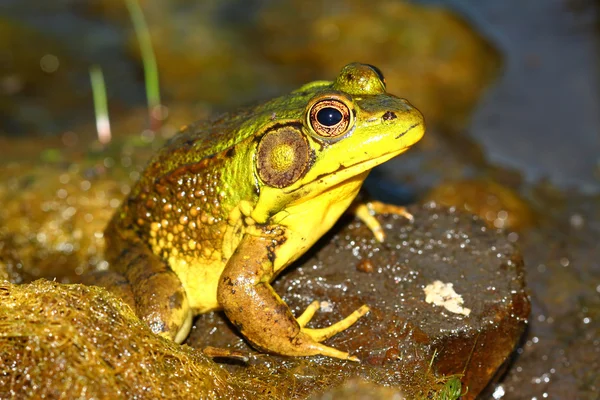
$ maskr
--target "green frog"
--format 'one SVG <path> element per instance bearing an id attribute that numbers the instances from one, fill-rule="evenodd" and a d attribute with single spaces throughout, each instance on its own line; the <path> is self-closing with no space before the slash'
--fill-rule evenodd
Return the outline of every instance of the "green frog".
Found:
<path id="1" fill-rule="evenodd" d="M 377 203 L 361 204 L 354 201 L 363 182 L 372 168 L 406 151 L 423 136 L 425 127 L 421 113 L 407 101 L 387 93 L 383 74 L 371 65 L 354 63 L 345 66 L 334 81 L 318 81 L 307 84 L 288 94 L 249 109 L 185 127 L 154 156 L 130 194 L 113 217 L 105 232 L 107 255 L 112 273 L 104 277 L 102 282 L 132 306 L 138 316 L 156 333 L 180 343 L 188 336 L 193 316 L 220 309 L 257 350 L 289 356 L 321 355 L 357 361 L 350 353 L 324 345 L 323 341 L 348 328 L 369 311 L 366 304 L 332 326 L 317 329 L 306 326 L 319 308 L 319 300 L 312 303 L 297 318 L 269 284 L 277 275 L 301 256 L 350 208 L 371 228 L 378 239 L 383 241 L 384 233 L 372 212 L 379 210 L 396 212 L 409 216 L 404 210 Z"/>

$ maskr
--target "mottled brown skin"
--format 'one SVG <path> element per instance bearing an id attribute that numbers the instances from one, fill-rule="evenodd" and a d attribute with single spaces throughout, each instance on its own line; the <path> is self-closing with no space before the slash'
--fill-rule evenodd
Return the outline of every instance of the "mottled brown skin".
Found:
<path id="1" fill-rule="evenodd" d="M 217 127 L 228 129 L 217 122 L 209 133 L 201 127 L 190 126 L 162 150 L 148 168 L 132 194 L 124 203 L 107 228 L 105 235 L 107 242 L 107 258 L 114 261 L 111 269 L 123 275 L 131 283 L 134 308 L 155 333 L 164 333 L 173 339 L 187 318 L 188 308 L 185 291 L 180 280 L 169 267 L 167 261 L 173 252 L 179 253 L 201 265 L 210 265 L 210 259 L 221 252 L 223 235 L 227 227 L 227 211 L 221 207 L 221 200 L 225 195 L 224 188 L 220 186 L 223 165 L 230 156 L 228 149 L 196 163 L 186 164 L 166 174 L 165 168 L 179 159 L 183 162 L 194 157 L 189 152 L 199 140 L 204 140 L 208 135 L 196 136 L 198 132 L 218 135 Z M 156 220 L 162 226 L 160 231 L 155 230 Z M 235 197 L 235 193 L 229 192 L 228 198 Z"/>
<path id="2" fill-rule="evenodd" d="M 322 355 L 358 361 L 347 353 L 324 345 L 322 341 L 346 329 L 369 311 L 365 305 L 341 321 L 321 330 L 305 327 L 319 307 L 319 301 L 312 302 L 301 316 L 295 317 L 269 283 L 317 241 L 352 203 L 371 168 L 405 151 L 422 137 L 424 130 L 422 115 L 406 101 L 386 93 L 381 73 L 369 65 L 351 64 L 345 67 L 335 82 L 313 82 L 288 95 L 234 114 L 227 114 L 218 119 L 189 126 L 176 136 L 152 159 L 141 178 L 110 223 L 105 233 L 110 271 L 100 276 L 100 281 L 128 302 L 155 333 L 180 342 L 188 335 L 193 315 L 221 309 L 254 347 L 265 351 L 292 356 Z M 380 240 L 384 238 L 383 230 L 366 205 L 354 207 Z"/>

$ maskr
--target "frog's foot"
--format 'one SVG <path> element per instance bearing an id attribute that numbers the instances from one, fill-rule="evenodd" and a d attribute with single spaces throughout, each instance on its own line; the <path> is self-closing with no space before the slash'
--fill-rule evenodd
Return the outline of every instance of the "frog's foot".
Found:
<path id="1" fill-rule="evenodd" d="M 178 343 L 182 343 L 188 335 L 192 325 L 193 314 L 190 308 L 185 291 L 175 273 L 169 270 L 150 269 L 150 265 L 146 265 L 146 271 L 138 274 L 134 273 L 135 267 L 129 268 L 128 277 L 131 283 L 136 305 L 136 313 L 142 320 L 148 324 L 153 333 L 172 340 Z"/>
<path id="2" fill-rule="evenodd" d="M 127 276 L 114 271 L 103 271 L 91 273 L 83 278 L 83 283 L 90 285 L 102 286 L 124 301 L 135 311 L 139 318 L 146 322 L 154 333 L 181 344 L 188 335 L 192 325 L 193 314 L 188 305 L 187 298 L 180 282 L 172 271 L 162 269 L 159 264 L 148 263 L 137 265 L 131 264 Z M 148 267 L 148 273 L 139 273 Z"/>
<path id="3" fill-rule="evenodd" d="M 356 362 L 360 362 L 359 358 L 351 355 L 347 352 L 341 351 L 336 349 L 314 341 L 303 330 L 295 339 L 294 337 L 294 342 L 299 346 L 299 350 L 302 350 L 308 352 L 305 354 L 294 354 L 297 355 L 321 355 L 334 358 Z"/>
<path id="4" fill-rule="evenodd" d="M 377 201 L 373 201 L 365 203 L 358 203 L 352 206 L 351 210 L 372 232 L 377 240 L 382 243 L 385 239 L 385 233 L 381 225 L 374 215 L 375 213 L 384 214 L 396 214 L 404 217 L 412 222 L 414 219 L 413 215 L 408 212 L 405 207 L 388 204 Z"/>
<path id="5" fill-rule="evenodd" d="M 313 301 L 306 309 L 296 320 L 301 328 L 301 332 L 300 336 L 308 337 L 311 342 L 316 342 L 315 347 L 319 348 L 319 353 L 326 356 L 358 362 L 360 361 L 357 357 L 349 355 L 350 354 L 321 344 L 319 343 L 347 329 L 355 323 L 360 318 L 369 312 L 369 307 L 364 305 L 342 320 L 325 328 L 307 328 L 306 325 L 313 317 L 316 312 L 320 309 L 321 305 L 320 301 Z"/>
<path id="6" fill-rule="evenodd" d="M 172 338 L 176 343 L 181 344 L 186 339 L 190 332 L 192 326 L 193 318 L 193 313 L 188 309 L 185 315 L 185 310 L 183 311 L 185 320 L 177 332 L 174 338 Z M 176 314 L 173 318 L 177 318 Z M 175 319 L 176 324 L 178 319 Z"/>

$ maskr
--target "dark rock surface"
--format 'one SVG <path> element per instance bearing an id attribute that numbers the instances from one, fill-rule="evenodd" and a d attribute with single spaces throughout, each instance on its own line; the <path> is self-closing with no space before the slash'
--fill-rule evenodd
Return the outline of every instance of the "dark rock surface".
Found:
<path id="1" fill-rule="evenodd" d="M 527 280 L 531 293 L 532 313 L 526 338 L 518 350 L 519 355 L 501 383 L 494 385 L 492 394 L 484 399 L 526 400 L 535 398 L 597 400 L 600 392 L 600 309 L 600 249 L 598 245 L 600 236 L 600 196 L 588 197 L 571 193 L 567 197 L 552 191 L 553 195 L 538 192 L 537 199 L 546 211 L 543 226 L 524 235 L 519 241 L 527 268 Z"/>
<path id="2" fill-rule="evenodd" d="M 401 387 L 408 397 L 421 395 L 431 386 L 444 381 L 442 377 L 462 373 L 463 388 L 469 387 L 464 399 L 472 399 L 482 390 L 511 353 L 525 327 L 529 309 L 529 300 L 524 286 L 523 265 L 515 247 L 504 235 L 489 229 L 479 218 L 430 205 L 409 209 L 415 216 L 414 223 L 397 216 L 379 216 L 387 234 L 386 243 L 379 245 L 365 226 L 357 221 L 339 227 L 335 235 L 322 241 L 320 249 L 303 259 L 300 266 L 285 272 L 273 285 L 297 316 L 314 299 L 329 303 L 325 311 L 318 312 L 311 323 L 311 327 L 323 327 L 342 318 L 364 303 L 373 310 L 353 327 L 329 340 L 328 344 L 357 355 L 363 362 L 356 364 L 320 357 L 305 359 L 260 355 L 248 348 L 220 313 L 206 314 L 197 320 L 188 343 L 194 347 L 230 347 L 257 355 L 248 368 L 237 365 L 228 366 L 233 374 L 244 374 L 260 379 L 278 374 L 282 383 L 293 375 L 296 383 L 290 386 L 289 397 L 299 397 L 348 378 L 358 376 L 380 384 Z M 464 307 L 472 310 L 468 317 L 425 302 L 424 287 L 437 280 L 454 284 L 454 290 L 464 298 Z"/>

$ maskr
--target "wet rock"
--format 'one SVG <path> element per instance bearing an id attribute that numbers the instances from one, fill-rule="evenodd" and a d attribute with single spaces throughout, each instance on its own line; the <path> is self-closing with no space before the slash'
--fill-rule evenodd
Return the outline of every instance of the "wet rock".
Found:
<path id="1" fill-rule="evenodd" d="M 488 228 L 476 217 L 429 205 L 410 209 L 415 216 L 414 223 L 392 216 L 379 216 L 388 235 L 385 244 L 376 243 L 368 229 L 358 221 L 344 221 L 294 268 L 288 271 L 273 284 L 297 316 L 314 298 L 322 301 L 322 309 L 311 323 L 311 327 L 322 327 L 338 320 L 363 304 L 368 304 L 372 311 L 353 327 L 329 340 L 328 344 L 355 354 L 363 361 L 355 363 L 321 357 L 291 358 L 253 352 L 221 313 L 209 313 L 198 318 L 187 343 L 199 349 L 209 346 L 233 348 L 252 355 L 248 365 L 231 362 L 219 367 L 199 357 L 199 353 L 153 336 L 133 315 L 130 310 L 101 289 L 42 282 L 19 286 L 4 284 L 4 296 L 0 316 L 12 330 L 0 334 L 0 349 L 4 360 L 11 360 L 0 374 L 22 377 L 26 367 L 29 380 L 18 382 L 19 390 L 29 390 L 35 382 L 48 378 L 52 383 L 46 387 L 60 390 L 63 381 L 74 380 L 78 389 L 94 392 L 107 384 L 113 390 L 123 390 L 111 360 L 98 371 L 82 368 L 78 352 L 57 355 L 55 342 L 86 349 L 94 342 L 93 355 L 130 354 L 132 346 L 138 349 L 151 343 L 152 352 L 162 354 L 158 359 L 127 362 L 127 374 L 137 373 L 146 386 L 156 388 L 170 381 L 177 371 L 173 356 L 181 368 L 175 390 L 186 390 L 201 379 L 205 389 L 215 385 L 229 396 L 247 397 L 300 398 L 324 393 L 350 379 L 367 379 L 373 383 L 373 396 L 382 391 L 377 385 L 391 387 L 413 400 L 444 393 L 451 399 L 468 390 L 465 399 L 474 399 L 510 354 L 526 323 L 530 305 L 524 287 L 522 265 L 514 247 L 502 234 Z M 445 307 L 446 298 L 437 306 L 427 302 L 424 288 L 437 280 L 453 284 L 454 292 L 463 299 L 462 312 L 456 314 Z M 36 344 L 32 359 L 39 369 L 15 362 L 32 343 Z M 230 387 L 222 387 L 223 368 L 228 370 Z M 51 314 L 53 318 L 30 319 L 39 314 Z M 90 376 L 103 376 L 101 380 L 92 382 Z M 60 364 L 67 368 L 54 374 Z M 332 393 L 348 390 L 342 386 Z M 140 372 L 137 365 L 146 365 Z"/>
<path id="2" fill-rule="evenodd" d="M 503 400 L 523 400 L 535 398 L 596 400 L 600 391 L 600 281 L 600 201 L 600 196 L 588 196 L 572 192 L 564 193 L 551 186 L 537 188 L 536 203 L 543 211 L 541 229 L 534 229 L 522 237 L 519 244 L 526 262 L 528 285 L 532 293 L 532 313 L 526 337 L 519 350 L 519 355 L 501 382 L 492 388 L 497 398 L 501 393 Z"/>
<path id="3" fill-rule="evenodd" d="M 76 282 L 79 276 L 91 268 L 102 267 L 104 244 L 103 232 L 106 225 L 124 196 L 129 192 L 131 182 L 139 177 L 139 171 L 154 150 L 150 144 L 136 144 L 130 140 L 118 140 L 107 149 L 94 151 L 84 143 L 79 143 L 71 148 L 54 147 L 60 140 L 54 138 L 43 142 L 47 149 L 39 155 L 39 143 L 22 140 L 0 140 L 0 149 L 4 145 L 11 149 L 6 165 L 0 165 L 0 277 L 15 283 L 28 282 L 37 278 L 59 279 L 64 282 Z"/>
<path id="4" fill-rule="evenodd" d="M 340 319 L 363 304 L 368 304 L 372 311 L 351 328 L 327 341 L 329 345 L 348 351 L 361 359 L 361 365 L 320 357 L 307 359 L 270 356 L 256 354 L 256 361 L 248 367 L 230 366 L 232 373 L 268 380 L 275 386 L 288 384 L 288 374 L 298 374 L 309 378 L 295 382 L 286 397 L 299 398 L 306 394 L 321 392 L 337 382 L 352 377 L 362 377 L 376 383 L 401 388 L 409 399 L 443 390 L 450 377 L 461 377 L 463 391 L 469 389 L 464 399 L 472 399 L 486 386 L 500 366 L 507 360 L 525 327 L 529 309 L 529 300 L 525 290 L 522 262 L 513 244 L 495 230 L 490 230 L 479 218 L 432 205 L 411 208 L 415 218 L 414 223 L 392 216 L 379 217 L 388 234 L 385 244 L 376 243 L 368 229 L 357 221 L 343 227 L 332 237 L 322 241 L 320 249 L 310 257 L 305 257 L 300 266 L 285 273 L 274 283 L 274 287 L 297 315 L 314 299 L 323 301 L 324 311 L 317 313 L 311 327 L 324 327 Z M 252 352 L 238 336 L 221 314 L 214 313 L 199 317 L 188 342 L 192 346 L 232 347 L 238 350 Z M 424 288 L 437 280 L 451 284 L 470 312 L 468 316 L 426 302 Z"/>
<path id="5" fill-rule="evenodd" d="M 437 186 L 427 194 L 426 199 L 448 207 L 454 206 L 480 216 L 491 228 L 502 228 L 511 230 L 520 231 L 530 228 L 534 223 L 535 219 L 531 208 L 514 190 L 488 179 L 468 179 L 456 181 L 448 181 Z"/>

